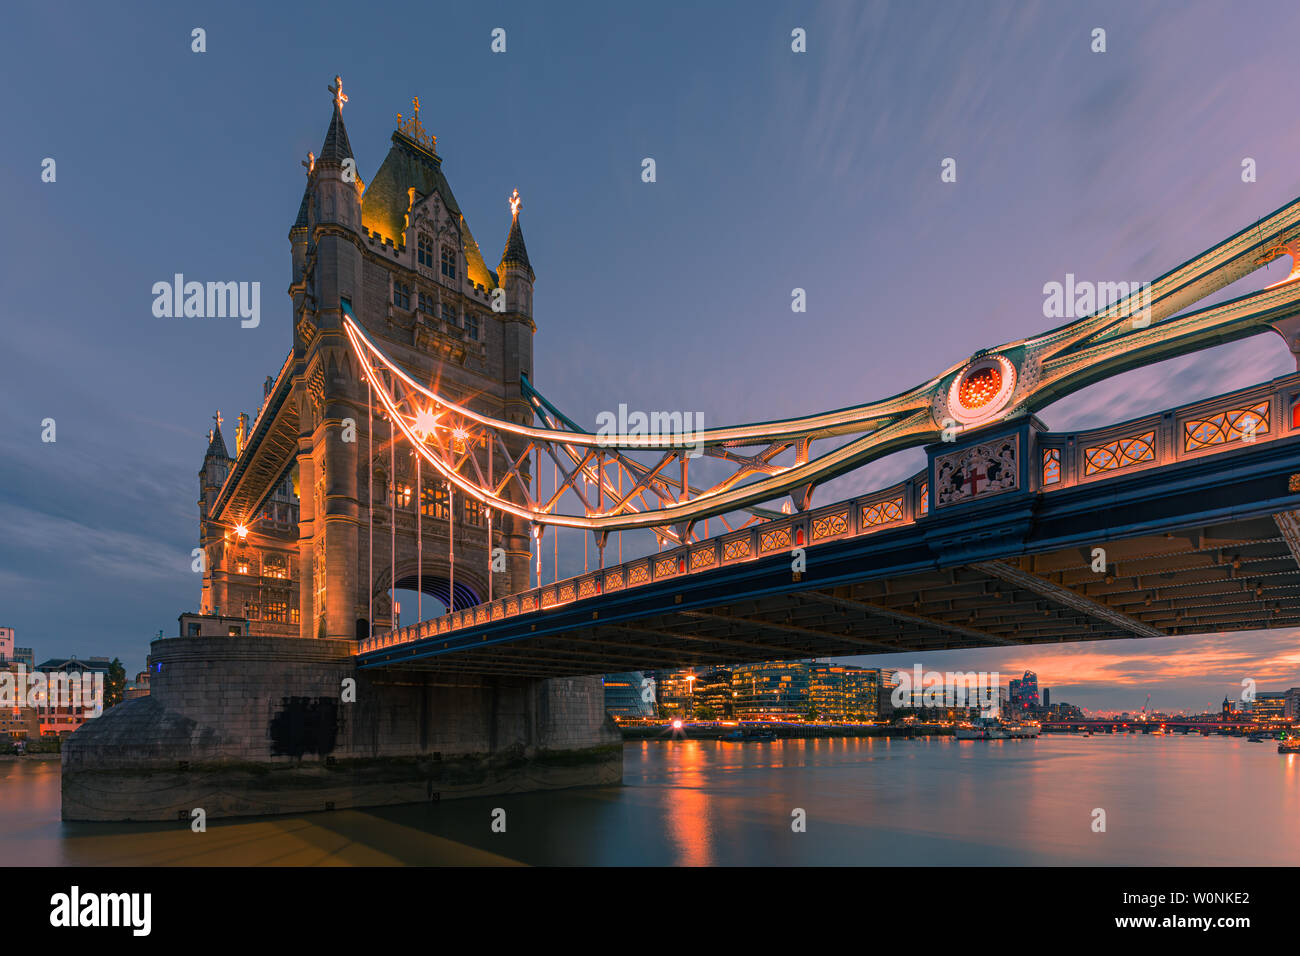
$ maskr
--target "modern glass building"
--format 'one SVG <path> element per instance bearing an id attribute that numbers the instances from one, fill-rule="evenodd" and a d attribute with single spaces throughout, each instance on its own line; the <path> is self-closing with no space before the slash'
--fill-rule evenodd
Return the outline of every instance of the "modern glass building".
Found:
<path id="1" fill-rule="evenodd" d="M 641 671 L 606 674 L 604 680 L 606 709 L 612 716 L 624 718 L 646 718 L 655 716 L 654 689 L 654 681 Z M 645 701 L 646 689 L 651 690 L 650 701 Z"/>

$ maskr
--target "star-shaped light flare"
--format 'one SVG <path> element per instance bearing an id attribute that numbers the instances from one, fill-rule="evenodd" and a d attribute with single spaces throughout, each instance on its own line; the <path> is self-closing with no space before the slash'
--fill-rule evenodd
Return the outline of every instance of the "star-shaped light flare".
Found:
<path id="1" fill-rule="evenodd" d="M 422 441 L 427 441 L 439 426 L 438 422 L 441 417 L 442 413 L 435 413 L 431 407 L 417 409 L 413 429 Z"/>

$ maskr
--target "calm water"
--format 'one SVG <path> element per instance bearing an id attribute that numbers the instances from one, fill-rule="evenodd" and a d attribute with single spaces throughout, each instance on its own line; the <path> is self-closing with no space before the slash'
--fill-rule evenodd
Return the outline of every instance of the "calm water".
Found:
<path id="1" fill-rule="evenodd" d="M 1230 738 L 1111 736 L 1080 738 L 1049 736 L 1030 741 L 822 739 L 743 743 L 677 741 L 627 744 L 623 787 L 520 795 L 380 809 L 212 823 L 206 834 L 192 834 L 185 824 L 65 824 L 60 821 L 58 762 L 0 762 L 0 859 L 5 865 L 478 864 L 748 865 L 753 864 L 1139 864 L 1154 865 L 1293 864 L 1300 858 L 1300 757 L 1277 755 L 1275 745 Z M 1091 832 L 1092 811 L 1099 806 L 1107 812 L 1107 833 Z M 494 807 L 506 809 L 507 833 L 490 832 Z M 807 811 L 807 832 L 791 832 L 792 809 Z"/>

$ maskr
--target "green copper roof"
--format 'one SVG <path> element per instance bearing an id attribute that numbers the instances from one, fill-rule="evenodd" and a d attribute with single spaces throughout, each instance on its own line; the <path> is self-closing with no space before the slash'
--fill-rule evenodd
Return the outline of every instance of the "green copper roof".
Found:
<path id="1" fill-rule="evenodd" d="M 461 229 L 463 250 L 469 266 L 468 271 L 471 280 L 485 285 L 489 273 L 453 193 L 441 169 L 441 158 L 431 150 L 396 130 L 391 137 L 392 145 L 381 167 L 366 187 L 362 200 L 362 219 L 365 227 L 398 245 L 406 244 L 407 216 L 413 204 L 410 190 L 415 189 L 414 202 L 437 192 L 449 213 L 458 218 Z"/>

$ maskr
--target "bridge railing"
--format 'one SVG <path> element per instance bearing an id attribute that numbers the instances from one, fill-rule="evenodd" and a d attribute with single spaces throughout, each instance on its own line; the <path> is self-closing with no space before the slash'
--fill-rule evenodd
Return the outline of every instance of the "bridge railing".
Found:
<path id="1" fill-rule="evenodd" d="M 1040 433 L 1031 466 L 1038 468 L 1038 487 L 1045 492 L 1092 482 L 1140 470 L 1198 458 L 1255 443 L 1272 441 L 1295 432 L 1300 424 L 1300 373 L 1120 424 L 1077 433 Z"/>
<path id="2" fill-rule="evenodd" d="M 741 530 L 595 570 L 378 635 L 360 643 L 359 654 L 399 645 L 540 610 L 547 610 L 608 593 L 627 590 L 728 565 L 753 561 L 801 548 L 907 525 L 928 513 L 928 487 L 925 471 L 892 487 L 788 517 L 764 522 Z"/>
<path id="3" fill-rule="evenodd" d="M 735 564 L 758 560 L 804 548 L 908 525 L 930 518 L 930 467 L 892 487 L 647 556 L 552 583 L 370 638 L 358 646 L 361 654 L 500 620 Z M 1112 426 L 1073 433 L 1040 432 L 1030 449 L 1030 468 L 1039 470 L 1030 488 L 1046 493 L 1127 474 L 1135 471 L 1239 449 L 1246 444 L 1271 441 L 1300 432 L 1300 372 L 1245 389 Z"/>

